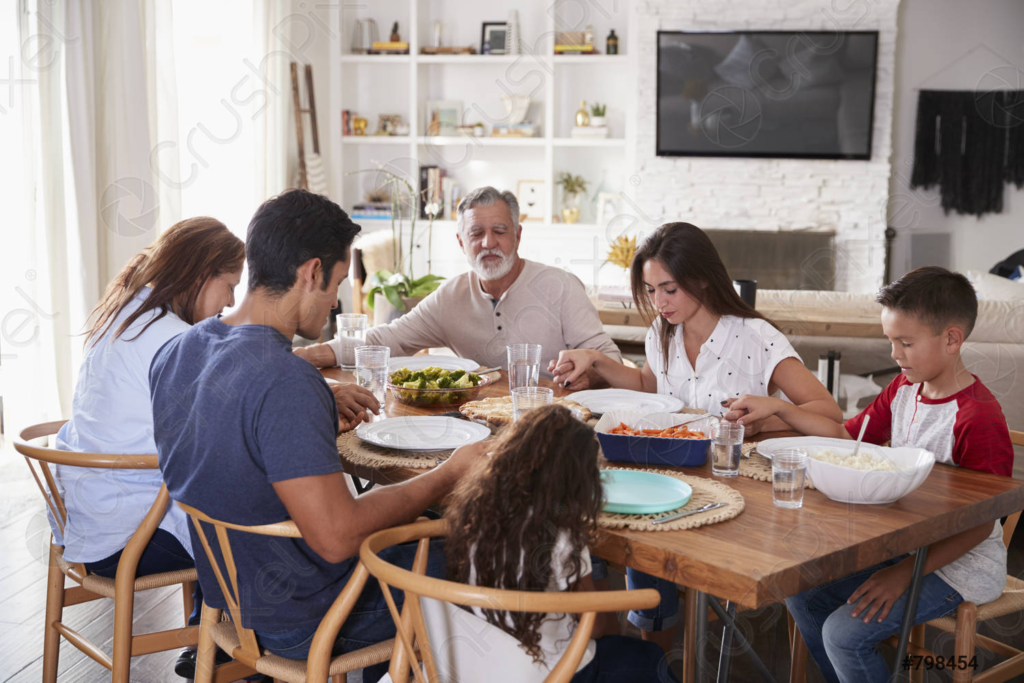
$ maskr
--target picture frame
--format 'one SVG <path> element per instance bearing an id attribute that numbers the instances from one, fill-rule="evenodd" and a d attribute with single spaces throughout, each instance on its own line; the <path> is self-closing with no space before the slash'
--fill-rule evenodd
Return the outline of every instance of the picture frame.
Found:
<path id="1" fill-rule="evenodd" d="M 520 221 L 543 222 L 548 214 L 546 184 L 544 180 L 520 180 L 517 184 L 516 196 L 520 206 Z"/>
<path id="2" fill-rule="evenodd" d="M 508 27 L 507 22 L 485 22 L 482 24 L 481 45 L 481 54 L 487 54 L 502 55 L 506 54 L 507 50 Z"/>
<path id="3" fill-rule="evenodd" d="M 449 101 L 431 100 L 426 103 L 426 122 L 425 131 L 428 136 L 453 136 L 458 134 L 458 127 L 462 124 L 463 106 L 462 101 Z"/>
<path id="4" fill-rule="evenodd" d="M 622 213 L 622 198 L 619 193 L 603 192 L 598 192 L 597 199 L 596 219 L 599 226 L 605 226 L 616 216 Z"/>

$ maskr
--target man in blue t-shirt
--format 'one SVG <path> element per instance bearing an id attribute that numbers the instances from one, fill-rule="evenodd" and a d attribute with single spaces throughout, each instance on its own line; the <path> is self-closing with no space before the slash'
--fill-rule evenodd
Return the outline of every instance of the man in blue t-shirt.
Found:
<path id="1" fill-rule="evenodd" d="M 304 538 L 294 539 L 231 533 L 230 538 L 237 570 L 243 625 L 255 630 L 263 648 L 292 659 L 306 658 L 314 630 L 351 575 L 362 539 L 378 530 L 409 522 L 450 489 L 481 455 L 481 446 L 458 449 L 444 465 L 403 484 L 378 488 L 355 499 L 346 484 L 336 445 L 337 432 L 354 427 L 379 407 L 371 392 L 354 384 L 331 388 L 314 367 L 291 352 L 294 334 L 316 339 L 337 299 L 338 286 L 347 274 L 350 244 L 359 230 L 342 209 L 324 197 L 295 189 L 267 201 L 256 211 L 247 233 L 248 294 L 238 309 L 220 319 L 210 318 L 163 345 L 149 370 L 155 437 L 161 470 L 172 497 L 222 521 L 243 525 L 258 525 L 293 519 Z M 395 629 L 377 582 L 371 580 L 339 635 L 337 654 L 393 637 Z M 207 604 L 222 609 L 227 606 L 205 553 L 198 552 L 195 559 Z M 415 545 L 393 549 L 391 560 L 411 567 Z M 443 554 L 435 551 L 430 574 L 443 576 Z M 364 680 L 375 681 L 386 671 L 386 664 L 364 672 Z M 203 548 L 192 527 L 193 548 Z"/>

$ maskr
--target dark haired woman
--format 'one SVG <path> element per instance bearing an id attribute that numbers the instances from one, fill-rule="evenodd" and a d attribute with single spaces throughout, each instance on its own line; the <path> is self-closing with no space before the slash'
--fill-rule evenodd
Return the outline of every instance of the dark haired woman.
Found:
<path id="1" fill-rule="evenodd" d="M 204 319 L 218 315 L 225 307 L 234 305 L 234 290 L 240 279 L 245 257 L 244 244 L 219 221 L 205 216 L 180 221 L 158 237 L 155 243 L 132 258 L 107 288 L 103 299 L 92 312 L 92 325 L 86 333 L 86 351 L 75 387 L 71 418 L 59 431 L 55 445 L 62 450 L 122 454 L 156 454 L 148 375 L 152 358 L 164 343 Z M 157 470 L 102 470 L 57 466 L 56 479 L 63 493 L 68 515 L 64 533 L 50 520 L 56 543 L 64 545 L 64 559 L 84 563 L 88 571 L 113 579 L 121 552 L 151 506 L 163 481 Z M 186 515 L 172 503 L 141 557 L 137 576 L 194 567 Z M 194 620 L 197 624 L 201 600 L 197 600 Z"/>
<path id="2" fill-rule="evenodd" d="M 602 489 L 597 461 L 598 447 L 592 428 L 573 418 L 568 409 L 555 405 L 530 411 L 493 444 L 489 457 L 475 474 L 463 478 L 452 496 L 445 515 L 451 527 L 444 544 L 449 576 L 455 581 L 487 587 L 542 591 L 593 590 L 588 544 L 593 540 L 602 503 Z M 622 683 L 675 680 L 660 663 L 663 655 L 654 645 L 613 634 L 591 640 L 572 681 L 599 681 Z M 577 616 L 473 609 L 479 617 L 514 637 L 538 667 L 538 681 L 559 661 L 576 629 Z"/>
<path id="3" fill-rule="evenodd" d="M 796 405 L 840 422 L 843 414 L 826 388 L 804 365 L 783 333 L 762 315 L 741 300 L 714 245 L 703 231 L 688 223 L 667 223 L 656 230 L 639 248 L 630 269 L 634 303 L 653 323 L 646 337 L 646 361 L 642 369 L 630 368 L 583 350 L 562 351 L 556 368 L 552 365 L 556 383 L 570 383 L 590 367 L 615 387 L 677 396 L 689 407 L 700 408 L 734 421 L 743 414 L 728 407 L 743 395 L 767 396 L 780 392 Z M 643 631 L 644 637 L 659 643 L 668 652 L 678 611 L 676 587 L 630 570 L 630 584 L 639 587 L 656 586 L 663 594 L 662 607 L 629 614 L 630 621 Z M 746 434 L 789 429 L 787 424 L 775 417 L 746 425 Z"/>

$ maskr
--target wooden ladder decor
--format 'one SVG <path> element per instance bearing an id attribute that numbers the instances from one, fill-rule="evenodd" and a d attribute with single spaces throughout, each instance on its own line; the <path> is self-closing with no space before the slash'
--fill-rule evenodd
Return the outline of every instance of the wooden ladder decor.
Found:
<path id="1" fill-rule="evenodd" d="M 313 149 L 315 154 L 320 155 L 320 149 L 317 120 L 312 71 L 312 67 L 308 63 L 304 67 L 304 75 L 306 83 L 307 97 L 309 104 L 308 108 L 303 108 L 301 102 L 300 86 L 297 62 L 291 62 L 290 67 L 295 125 L 297 140 L 299 179 L 299 188 L 309 190 L 305 152 L 303 114 L 309 114 L 310 120 Z"/>

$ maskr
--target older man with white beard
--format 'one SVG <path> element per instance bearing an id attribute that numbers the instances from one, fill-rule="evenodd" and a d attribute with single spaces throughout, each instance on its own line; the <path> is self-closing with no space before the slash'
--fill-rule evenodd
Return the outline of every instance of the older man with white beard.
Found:
<path id="1" fill-rule="evenodd" d="M 560 351 L 568 349 L 596 349 L 621 363 L 621 353 L 604 329 L 580 279 L 563 270 L 520 258 L 517 252 L 522 232 L 515 194 L 483 186 L 465 196 L 458 207 L 458 241 L 472 270 L 444 282 L 440 288 L 405 315 L 391 323 L 368 329 L 365 344 L 389 346 L 393 356 L 409 355 L 425 348 L 448 347 L 461 356 L 488 366 L 507 367 L 506 345 L 518 343 L 534 343 L 542 345 L 541 375 L 550 380 L 549 362 L 557 359 Z M 294 351 L 319 367 L 338 365 L 341 340 L 337 339 Z M 596 377 L 582 376 L 569 388 L 582 390 L 596 381 Z"/>

